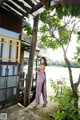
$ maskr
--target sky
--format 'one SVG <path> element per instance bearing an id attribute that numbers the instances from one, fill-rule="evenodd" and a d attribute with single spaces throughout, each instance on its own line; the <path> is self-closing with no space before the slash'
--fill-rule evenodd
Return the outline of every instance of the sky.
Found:
<path id="1" fill-rule="evenodd" d="M 47 51 L 49 55 L 49 59 L 50 58 L 53 60 L 57 60 L 64 61 L 63 54 L 63 52 L 61 48 L 58 49 L 53 51 L 52 49 L 48 49 Z M 68 55 L 69 60 L 73 60 L 72 59 L 74 55 L 74 52 L 76 52 L 76 48 L 77 44 L 76 42 L 76 38 L 77 37 L 73 36 L 72 41 L 71 40 L 67 53 L 67 57 Z"/>

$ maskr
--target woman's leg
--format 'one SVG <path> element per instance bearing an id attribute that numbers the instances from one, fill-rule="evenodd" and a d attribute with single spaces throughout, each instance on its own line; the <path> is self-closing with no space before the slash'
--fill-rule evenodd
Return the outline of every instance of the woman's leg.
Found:
<path id="1" fill-rule="evenodd" d="M 35 102 L 36 100 L 36 105 L 40 104 L 40 100 L 42 87 L 42 82 L 37 82 L 36 87 L 36 97 Z"/>
<path id="2" fill-rule="evenodd" d="M 45 105 L 48 103 L 47 98 L 47 94 L 46 83 L 46 79 L 43 83 L 42 88 L 42 93 L 44 104 Z"/>

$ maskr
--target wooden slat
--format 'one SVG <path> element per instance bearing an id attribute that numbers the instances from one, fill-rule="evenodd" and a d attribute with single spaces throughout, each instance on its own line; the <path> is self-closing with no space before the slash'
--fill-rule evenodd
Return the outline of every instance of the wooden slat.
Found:
<path id="1" fill-rule="evenodd" d="M 2 6 L 1 8 L 0 6 L 0 14 L 10 13 L 10 11 L 9 11 Z"/>
<path id="2" fill-rule="evenodd" d="M 31 14 L 36 11 L 42 7 L 44 6 L 40 3 L 36 5 L 31 9 L 31 10 L 29 14 Z"/>
<path id="3" fill-rule="evenodd" d="M 17 11 L 22 14 L 23 14 L 25 13 L 16 6 L 10 2 L 9 1 L 5 3 Z"/>
<path id="4" fill-rule="evenodd" d="M 34 2 L 33 4 L 31 0 L 23 0 L 32 7 L 36 6 L 35 5 Z"/>
<path id="5" fill-rule="evenodd" d="M 2 5 L 7 9 L 11 12 L 11 13 L 15 15 L 21 19 L 23 19 L 21 18 L 23 17 L 18 14 L 13 10 L 9 7 L 5 5 Z"/>
<path id="6" fill-rule="evenodd" d="M 27 11 L 30 9 L 26 6 L 24 6 L 24 3 L 16 0 L 17 1 L 14 0 L 13 1 L 21 7 L 26 11 Z"/>
<path id="7" fill-rule="evenodd" d="M 9 1 L 7 0 L 0 0 L 0 8 L 2 6 L 4 2 Z"/>
<path id="8" fill-rule="evenodd" d="M 44 6 L 40 3 L 36 5 L 30 10 L 25 14 L 24 15 L 24 16 L 28 16 L 28 14 L 31 14 L 36 11 L 42 7 Z"/>

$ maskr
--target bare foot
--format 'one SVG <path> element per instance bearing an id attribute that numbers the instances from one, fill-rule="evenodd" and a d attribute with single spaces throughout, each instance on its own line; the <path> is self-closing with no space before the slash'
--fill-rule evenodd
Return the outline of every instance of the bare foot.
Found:
<path id="1" fill-rule="evenodd" d="M 46 107 L 48 103 L 48 102 L 45 104 L 43 104 L 43 107 Z"/>
<path id="2" fill-rule="evenodd" d="M 33 107 L 33 108 L 37 108 L 37 105 L 36 105 L 34 106 Z"/>

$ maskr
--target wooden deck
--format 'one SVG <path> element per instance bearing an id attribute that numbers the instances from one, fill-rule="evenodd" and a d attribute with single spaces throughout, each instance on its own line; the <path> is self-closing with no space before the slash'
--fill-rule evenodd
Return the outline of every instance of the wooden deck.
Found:
<path id="1" fill-rule="evenodd" d="M 53 92 L 50 86 L 49 82 L 47 82 L 47 86 L 48 96 L 48 103 L 46 107 L 43 107 L 43 101 L 41 96 L 41 103 L 37 108 L 33 108 L 33 106 L 35 103 L 35 101 L 32 102 L 28 107 L 24 107 L 19 104 L 14 105 L 10 107 L 0 110 L 0 113 L 7 113 L 8 120 L 53 120 L 53 113 L 56 112 L 57 108 L 58 109 L 57 103 L 54 103 L 50 102 L 49 96 L 53 94 Z"/>

